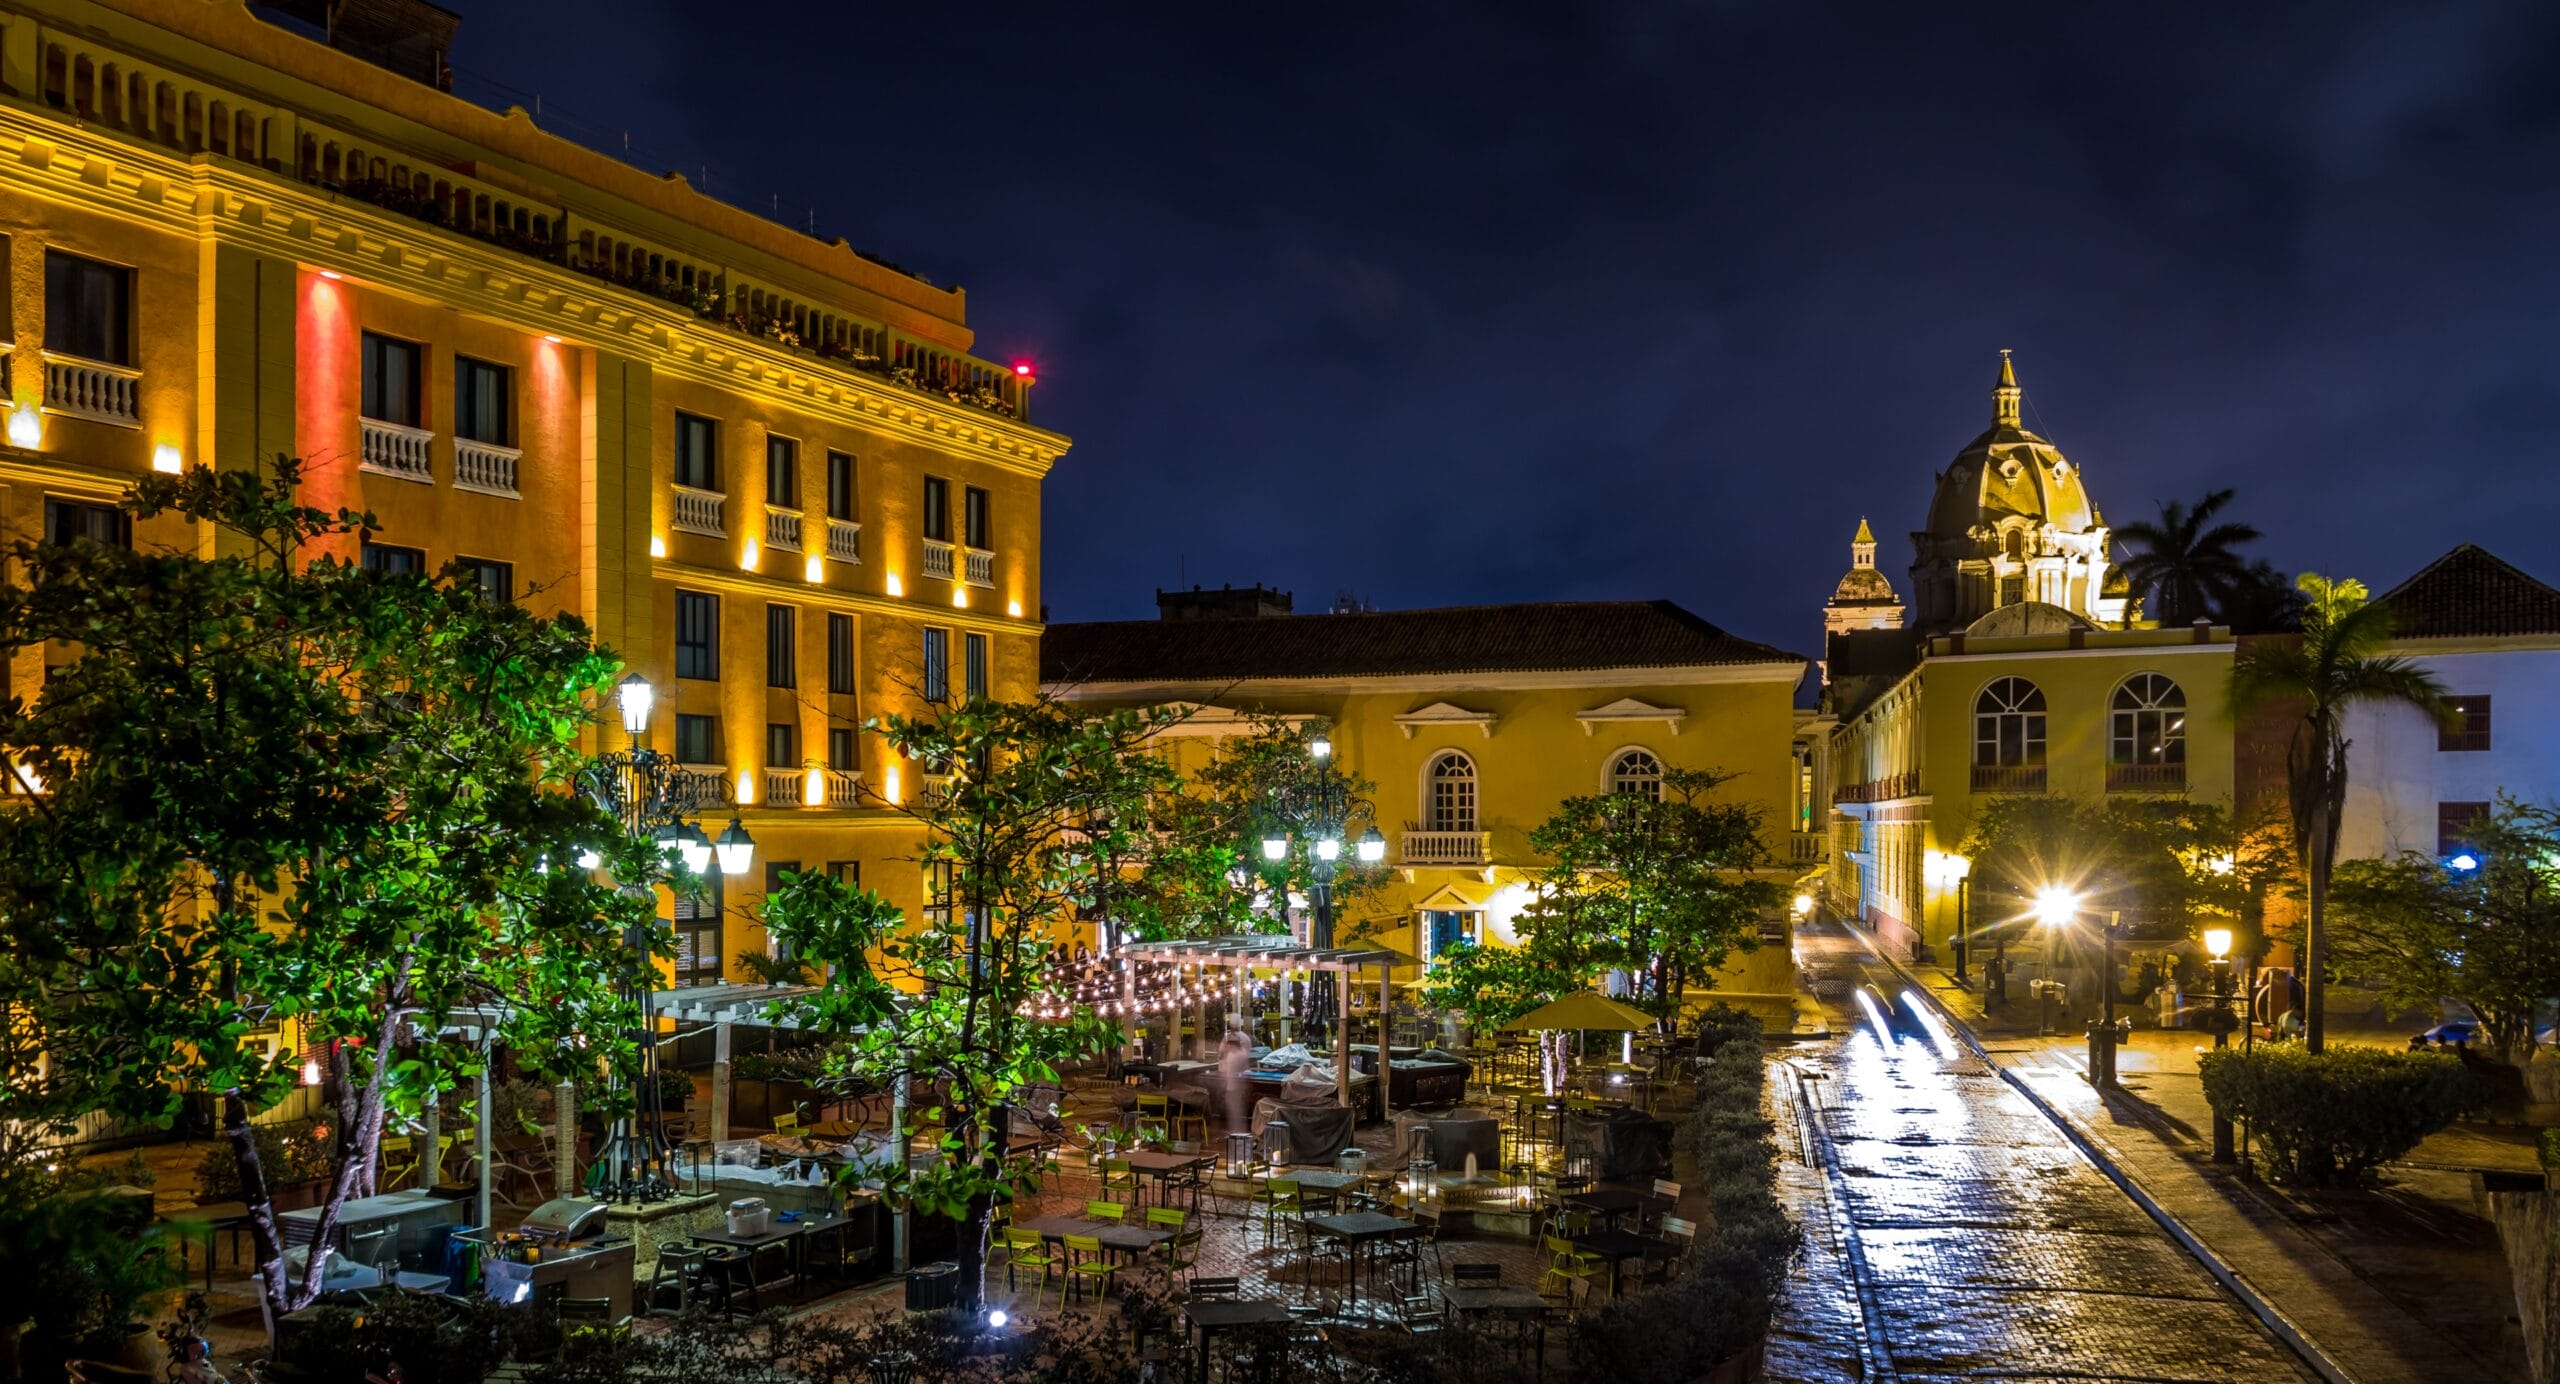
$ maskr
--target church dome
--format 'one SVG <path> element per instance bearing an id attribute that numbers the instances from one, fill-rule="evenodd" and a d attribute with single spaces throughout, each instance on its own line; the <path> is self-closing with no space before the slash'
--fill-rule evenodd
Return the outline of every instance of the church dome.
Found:
<path id="1" fill-rule="evenodd" d="M 1869 566 L 1850 569 L 1838 583 L 1831 603 L 1836 606 L 1875 604 L 1899 604 L 1899 598 L 1888 579 L 1879 571 Z"/>
<path id="2" fill-rule="evenodd" d="M 2046 524 L 2063 533 L 2078 534 L 2098 526 L 2099 521 L 2077 468 L 2046 440 L 2023 427 L 2020 415 L 2021 392 L 2005 350 L 1994 392 L 1994 425 L 1960 451 L 1939 478 L 1929 512 L 1926 539 L 1949 543 L 1977 542 L 2023 520 L 2029 531 Z"/>

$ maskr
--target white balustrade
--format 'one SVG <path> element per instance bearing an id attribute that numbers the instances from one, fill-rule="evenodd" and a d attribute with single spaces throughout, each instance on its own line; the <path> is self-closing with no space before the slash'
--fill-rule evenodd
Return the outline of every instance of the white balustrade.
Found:
<path id="1" fill-rule="evenodd" d="M 1489 833 L 1477 831 L 1407 831 L 1402 833 L 1400 858 L 1403 863 L 1413 865 L 1482 865 L 1489 859 Z"/>
<path id="2" fill-rule="evenodd" d="M 827 522 L 827 558 L 848 563 L 859 563 L 859 522 L 829 518 Z"/>
<path id="3" fill-rule="evenodd" d="M 454 485 L 456 489 L 509 498 L 520 498 L 517 483 L 518 464 L 522 456 L 521 450 L 458 438 L 455 445 Z"/>
<path id="4" fill-rule="evenodd" d="M 946 540 L 924 539 L 923 576 L 928 579 L 950 580 L 955 576 L 954 555 L 954 545 Z"/>
<path id="5" fill-rule="evenodd" d="M 859 771 L 830 770 L 825 773 L 825 802 L 828 807 L 847 808 L 858 806 L 861 778 Z"/>
<path id="6" fill-rule="evenodd" d="M 432 484 L 431 452 L 435 434 L 427 430 L 364 417 L 360 420 L 361 442 L 360 469 L 385 474 L 420 483 Z"/>
<path id="7" fill-rule="evenodd" d="M 990 549 L 966 548 L 965 553 L 965 567 L 967 584 L 980 587 L 993 587 L 992 570 L 994 554 Z"/>
<path id="8" fill-rule="evenodd" d="M 916 806 L 923 807 L 934 806 L 947 802 L 953 790 L 954 777 L 947 775 L 926 775 L 921 778 Z"/>
<path id="9" fill-rule="evenodd" d="M 767 767 L 763 772 L 763 801 L 765 806 L 774 808 L 795 807 L 805 803 L 805 777 L 801 770 L 796 769 Z"/>
<path id="10" fill-rule="evenodd" d="M 765 513 L 765 544 L 767 548 L 793 552 L 801 551 L 803 519 L 801 511 L 767 505 Z"/>
<path id="11" fill-rule="evenodd" d="M 140 370 L 48 352 L 43 355 L 44 377 L 44 406 L 49 412 L 120 426 L 139 427 L 138 405 Z"/>
<path id="12" fill-rule="evenodd" d="M 677 530 L 715 537 L 725 536 L 723 513 L 725 494 L 676 484 L 673 488 L 674 509 L 672 526 Z"/>

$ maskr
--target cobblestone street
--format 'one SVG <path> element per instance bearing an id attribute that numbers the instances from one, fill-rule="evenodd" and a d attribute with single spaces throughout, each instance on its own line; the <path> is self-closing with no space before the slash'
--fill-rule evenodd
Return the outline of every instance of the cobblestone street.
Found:
<path id="1" fill-rule="evenodd" d="M 1912 1032 L 1883 1041 L 1852 994 L 1870 980 L 1890 995 L 1899 984 L 1833 925 L 1798 932 L 1804 971 L 1835 1037 L 1781 1055 L 1771 1076 L 1788 1170 L 1781 1187 L 1807 1231 L 1807 1252 L 1777 1321 L 1769 1365 L 1772 1378 L 2232 1380 L 2314 1379 L 2315 1375 L 2029 1103 L 1965 1049 Z"/>

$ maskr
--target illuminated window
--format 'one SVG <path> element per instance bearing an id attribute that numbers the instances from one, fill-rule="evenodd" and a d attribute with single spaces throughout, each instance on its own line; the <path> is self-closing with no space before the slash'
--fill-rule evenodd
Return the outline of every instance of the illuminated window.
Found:
<path id="1" fill-rule="evenodd" d="M 2439 727 L 2439 750 L 2443 752 L 2469 752 L 2486 751 L 2491 748 L 2491 697 L 2485 694 L 2459 696 L 2450 699 L 2456 718 L 2453 723 Z"/>
<path id="2" fill-rule="evenodd" d="M 1428 830 L 1439 832 L 1476 831 L 1477 782 L 1475 766 L 1467 756 L 1457 751 L 1446 751 L 1432 761 L 1427 772 L 1428 792 Z"/>
<path id="3" fill-rule="evenodd" d="M 1619 754 L 1612 763 L 1609 776 L 1610 790 L 1613 794 L 1629 794 L 1656 801 L 1662 798 L 1664 770 L 1658 759 L 1648 751 L 1640 749 L 1628 749 Z"/>
<path id="4" fill-rule="evenodd" d="M 674 977 L 677 986 L 717 984 L 722 979 L 722 875 L 712 870 L 701 882 L 701 894 L 677 891 L 672 910 L 675 940 Z"/>
<path id="5" fill-rule="evenodd" d="M 366 331 L 361 338 L 361 410 L 364 418 L 410 427 L 422 427 L 420 388 L 422 348 L 416 343 Z"/>
<path id="6" fill-rule="evenodd" d="M 2122 766 L 2183 764 L 2186 705 L 2182 689 L 2165 676 L 2147 673 L 2135 675 L 2117 688 L 2111 701 L 2110 763 Z"/>
<path id="7" fill-rule="evenodd" d="M 717 597 L 702 593 L 678 591 L 676 595 L 676 673 L 679 678 L 714 680 L 718 677 L 717 641 L 718 612 Z"/>
<path id="8" fill-rule="evenodd" d="M 717 428 L 713 420 L 679 412 L 675 416 L 674 484 L 712 492 L 719 489 L 716 455 L 717 447 Z"/>
<path id="9" fill-rule="evenodd" d="M 2045 762 L 2046 730 L 2046 701 L 2040 689 L 2022 678 L 2003 677 L 1988 685 L 1976 699 L 1974 765 L 1984 767 L 2011 767 L 2041 765 Z"/>
<path id="10" fill-rule="evenodd" d="M 49 249 L 45 256 L 45 351 L 103 363 L 128 366 L 132 365 L 133 270 Z"/>

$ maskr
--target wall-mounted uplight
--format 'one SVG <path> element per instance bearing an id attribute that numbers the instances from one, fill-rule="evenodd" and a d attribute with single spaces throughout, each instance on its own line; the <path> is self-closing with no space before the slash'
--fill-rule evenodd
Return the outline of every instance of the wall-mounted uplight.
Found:
<path id="1" fill-rule="evenodd" d="M 825 782 L 821 772 L 813 767 L 805 772 L 803 792 L 804 804 L 813 807 L 825 805 Z"/>
<path id="2" fill-rule="evenodd" d="M 889 596 L 896 597 L 903 595 L 902 583 L 899 575 L 893 572 L 886 574 L 885 583 L 886 592 Z"/>
<path id="3" fill-rule="evenodd" d="M 1007 603 L 1007 613 L 1009 617 L 1019 619 L 1023 612 L 1022 603 L 1018 600 L 1012 600 Z"/>
<path id="4" fill-rule="evenodd" d="M 755 777 L 751 771 L 739 771 L 736 782 L 736 801 L 742 805 L 752 805 L 754 801 Z"/>
<path id="5" fill-rule="evenodd" d="M 556 345 L 563 344 L 563 338 L 556 334 L 545 334 L 542 339 L 548 343 Z"/>
<path id="6" fill-rule="evenodd" d="M 183 471 L 183 461 L 181 451 L 177 445 L 164 442 L 156 445 L 152 459 L 153 470 L 169 474 L 177 474 Z"/>
<path id="7" fill-rule="evenodd" d="M 893 765 L 885 768 L 883 788 L 885 800 L 893 806 L 902 802 L 901 781 L 901 770 Z"/>
<path id="8" fill-rule="evenodd" d="M 8 414 L 7 437 L 10 444 L 21 449 L 34 450 L 40 445 L 42 429 L 40 414 L 33 405 L 22 404 Z"/>
<path id="9" fill-rule="evenodd" d="M 663 559 L 668 555 L 665 541 L 662 536 L 652 535 L 649 541 L 649 555 L 653 558 Z"/>
<path id="10" fill-rule="evenodd" d="M 321 270 L 318 275 L 323 279 L 334 282 L 342 281 L 343 275 L 337 271 L 331 270 Z"/>
<path id="11" fill-rule="evenodd" d="M 968 605 L 968 591 L 964 588 L 955 588 L 952 594 L 952 603 L 955 608 L 966 609 Z"/>
<path id="12" fill-rule="evenodd" d="M 810 583 L 822 583 L 825 579 L 825 561 L 823 557 L 814 555 L 806 558 L 804 564 L 804 577 Z"/>
<path id="13" fill-rule="evenodd" d="M 751 537 L 745 540 L 740 563 L 742 570 L 753 571 L 757 569 L 760 558 L 760 550 L 757 541 Z"/>

